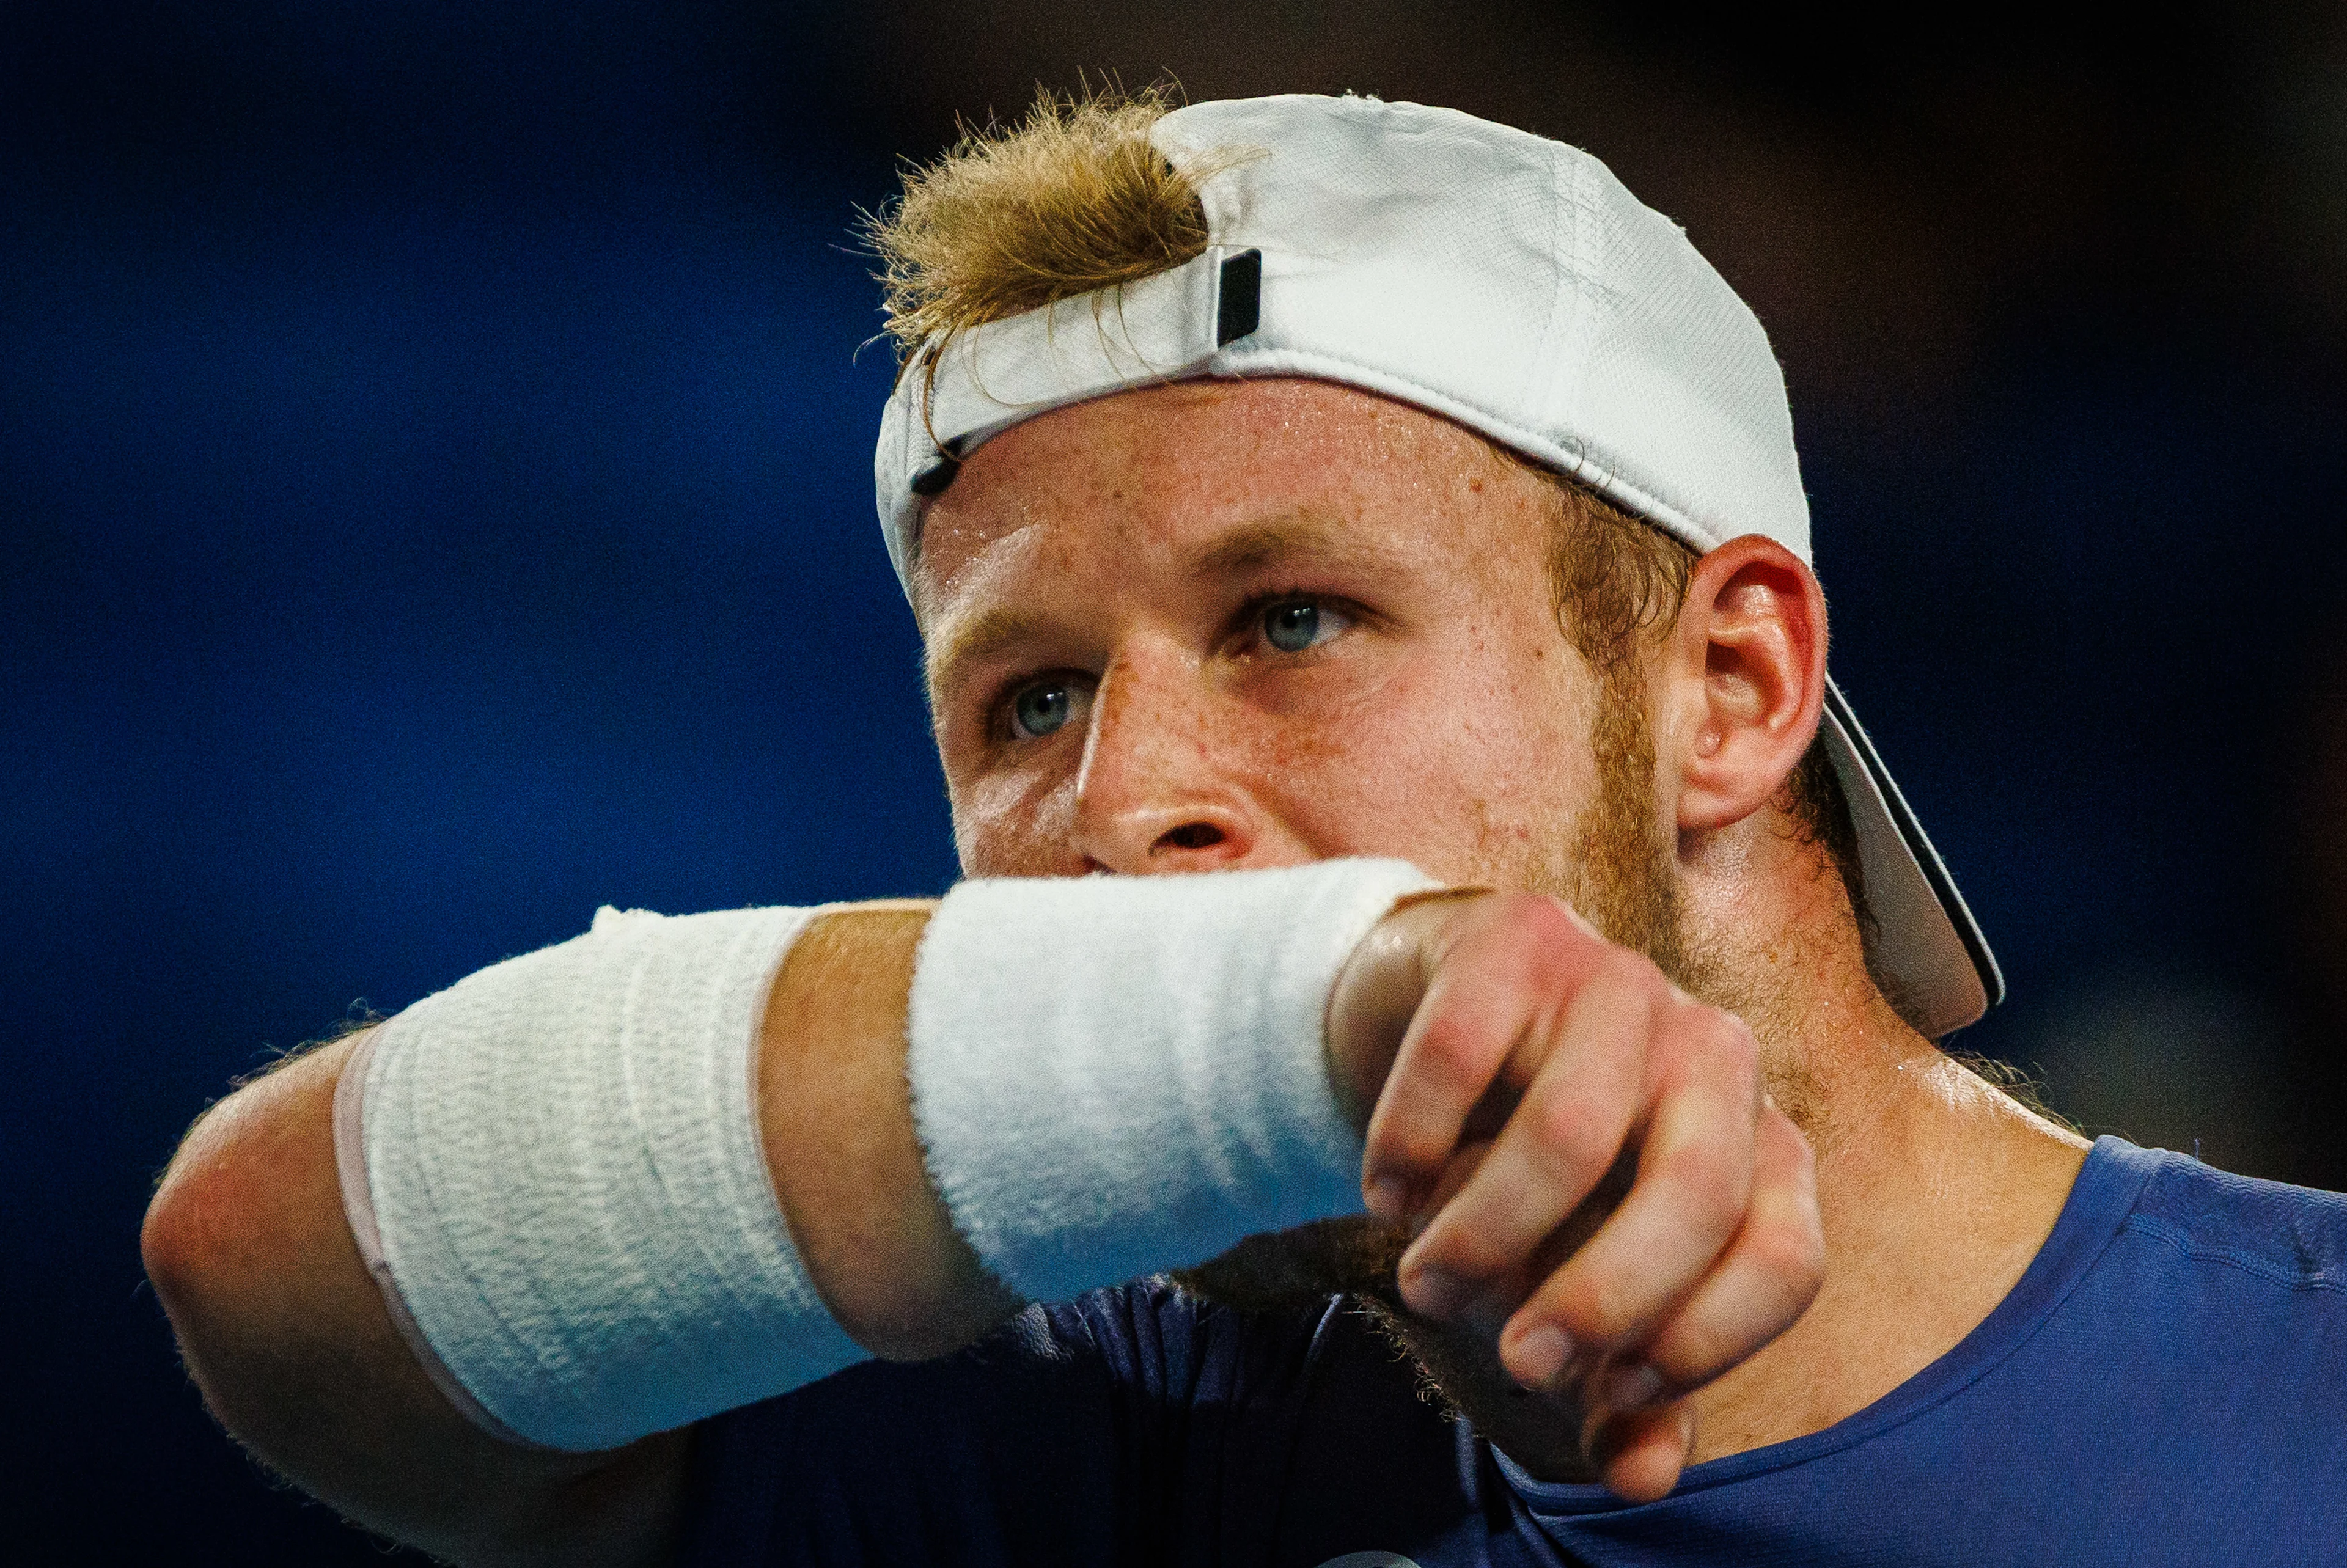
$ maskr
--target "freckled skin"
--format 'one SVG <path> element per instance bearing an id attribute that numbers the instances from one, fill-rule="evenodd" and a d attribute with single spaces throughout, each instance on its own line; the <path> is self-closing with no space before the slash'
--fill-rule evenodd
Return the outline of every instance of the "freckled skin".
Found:
<path id="1" fill-rule="evenodd" d="M 1203 870 L 1357 854 L 1403 856 L 1442 881 L 1570 893 L 1575 825 L 1599 793 L 1591 740 L 1598 684 L 1555 620 L 1544 561 L 1554 496 L 1545 483 L 1441 418 L 1352 389 L 1296 379 L 1147 388 L 1043 414 L 980 446 L 929 511 L 913 590 L 931 658 L 937 731 L 963 866 L 974 876 Z M 1698 1460 L 1813 1432 L 1865 1407 L 1960 1340 L 2003 1296 L 2053 1225 L 2085 1144 L 1997 1096 L 1916 1092 L 1938 1054 L 1900 1020 L 1866 976 L 1847 898 L 1774 806 L 1721 806 L 1703 766 L 1731 731 L 1752 745 L 1753 672 L 1779 667 L 1748 653 L 1770 590 L 1727 578 L 1694 631 L 1676 630 L 1653 682 L 1657 827 L 1673 835 L 1686 936 L 1747 989 L 1765 1069 L 1814 1143 L 1829 1263 L 1824 1292 L 1793 1328 L 1691 1398 Z M 1350 609 L 1340 630 L 1303 654 L 1276 654 L 1248 625 L 1266 600 L 1289 593 Z M 1016 688 L 1057 671 L 1090 704 L 1052 735 L 1017 740 L 1003 718 Z M 1215 549 L 1255 527 L 1317 523 L 1321 542 L 1209 571 Z M 1444 1383 L 1487 1431 L 1518 1408 L 1471 1367 Z M 945 652 L 989 615 L 1015 608 L 1027 618 L 982 658 L 957 661 Z M 1779 573 L 1781 600 L 1815 583 Z"/>
<path id="2" fill-rule="evenodd" d="M 1277 380 L 1149 389 L 1055 411 L 1018 426 L 979 449 L 928 512 L 916 594 L 933 651 L 986 612 L 1013 606 L 1034 618 L 1031 633 L 975 665 L 938 671 L 937 725 L 963 863 L 971 875 L 1046 875 L 1276 866 L 1346 854 L 1400 854 L 1448 881 L 1558 886 L 1558 850 L 1595 783 L 1586 738 L 1594 682 L 1557 626 L 1544 585 L 1553 491 L 1449 422 L 1358 391 L 1314 381 Z M 1353 622 L 1307 654 L 1232 644 L 1233 620 L 1260 597 L 1295 591 L 1348 606 Z M 998 705 L 1006 683 L 1059 669 L 1098 682 L 1087 723 L 1029 742 L 1002 735 Z M 1345 547 L 1292 548 L 1225 570 L 1201 572 L 1200 559 L 1239 528 L 1303 518 L 1321 522 Z"/>

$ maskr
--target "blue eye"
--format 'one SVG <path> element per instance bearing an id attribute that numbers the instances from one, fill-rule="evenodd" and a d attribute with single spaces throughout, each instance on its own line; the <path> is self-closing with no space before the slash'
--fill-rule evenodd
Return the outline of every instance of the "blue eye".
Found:
<path id="1" fill-rule="evenodd" d="M 1061 676 L 1034 682 L 1019 690 L 1010 700 L 1010 720 L 1013 732 L 1020 739 L 1040 739 L 1061 730 L 1075 716 L 1090 694 L 1078 687 L 1076 683 Z"/>
<path id="2" fill-rule="evenodd" d="M 1307 600 L 1288 600 L 1269 606 L 1262 614 L 1262 627 L 1266 641 L 1281 651 L 1298 652 L 1309 650 L 1321 635 L 1323 613 L 1319 606 Z"/>

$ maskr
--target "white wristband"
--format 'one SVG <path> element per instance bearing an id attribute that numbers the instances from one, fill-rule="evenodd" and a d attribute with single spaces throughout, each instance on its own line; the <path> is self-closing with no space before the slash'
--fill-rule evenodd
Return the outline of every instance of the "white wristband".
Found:
<path id="1" fill-rule="evenodd" d="M 604 910 L 589 935 L 495 966 L 418 1003 L 377 1030 L 338 1092 L 337 1149 L 352 1228 L 427 1371 L 490 1431 L 566 1450 L 605 1449 L 810 1382 L 867 1355 L 832 1322 L 796 1255 L 774 1194 L 755 1116 L 755 1042 L 775 969 L 815 910 L 775 908 L 671 917 Z"/>
<path id="2" fill-rule="evenodd" d="M 923 938 L 910 999 L 910 1082 L 930 1172 L 961 1233 L 997 1277 L 1031 1300 L 1061 1300 L 1092 1287 L 1204 1261 L 1248 1235 L 1360 1211 L 1360 1139 L 1336 1101 L 1326 1053 L 1325 1016 L 1332 984 L 1356 945 L 1403 895 L 1434 885 L 1406 862 L 1352 859 L 1278 870 L 1142 878 L 1024 879 L 963 883 L 945 898 Z"/>

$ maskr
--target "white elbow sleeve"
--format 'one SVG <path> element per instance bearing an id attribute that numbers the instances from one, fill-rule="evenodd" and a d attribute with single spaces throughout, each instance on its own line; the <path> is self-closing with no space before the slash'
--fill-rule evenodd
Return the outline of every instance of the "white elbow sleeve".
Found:
<path id="1" fill-rule="evenodd" d="M 608 1448 L 814 1380 L 866 1356 L 831 1319 L 798 1258 L 774 1192 L 755 1117 L 755 1047 L 774 971 L 815 909 L 768 908 L 671 917 L 604 910 L 589 934 L 479 972 L 382 1024 L 343 1072 L 336 1140 L 353 1230 L 427 1371 L 484 1427 L 541 1445 L 577 1451 Z"/>
<path id="2" fill-rule="evenodd" d="M 764 909 L 673 917 L 603 911 L 590 934 L 477 973 L 381 1025 L 345 1066 L 335 1105 L 337 1162 L 354 1235 L 411 1348 L 453 1401 L 497 1435 L 567 1450 L 604 1449 L 808 1383 L 866 1356 L 829 1316 L 797 1255 L 773 1186 L 756 1116 L 759 1028 L 777 968 L 815 909 Z M 1210 1257 L 1246 1235 L 1358 1210 L 1359 1139 L 1337 1105 L 1326 1065 L 1325 1015 L 1331 984 L 1360 937 L 1424 877 L 1401 862 L 1350 860 L 1273 871 L 1166 877 L 973 882 L 948 896 L 924 933 L 910 999 L 910 1090 L 931 1175 L 960 1229 L 990 1270 L 1023 1296 L 1046 1300 Z"/>

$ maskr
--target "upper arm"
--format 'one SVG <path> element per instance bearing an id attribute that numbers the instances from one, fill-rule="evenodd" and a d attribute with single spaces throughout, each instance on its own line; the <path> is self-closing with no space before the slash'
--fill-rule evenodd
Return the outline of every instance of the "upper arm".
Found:
<path id="1" fill-rule="evenodd" d="M 265 1463 L 364 1525 L 462 1563 L 493 1563 L 557 1552 L 565 1562 L 633 1565 L 665 1561 L 676 1526 L 689 1440 L 684 1432 L 656 1435 L 610 1453 L 578 1455 L 520 1448 L 489 1438 L 446 1401 L 407 1349 L 361 1258 L 343 1213 L 333 1153 L 332 1114 L 335 1080 L 356 1038 L 317 1050 L 241 1089 L 201 1118 L 168 1169 L 147 1216 L 141 1237 L 146 1266 L 178 1335 L 188 1368 L 218 1419 Z"/>

